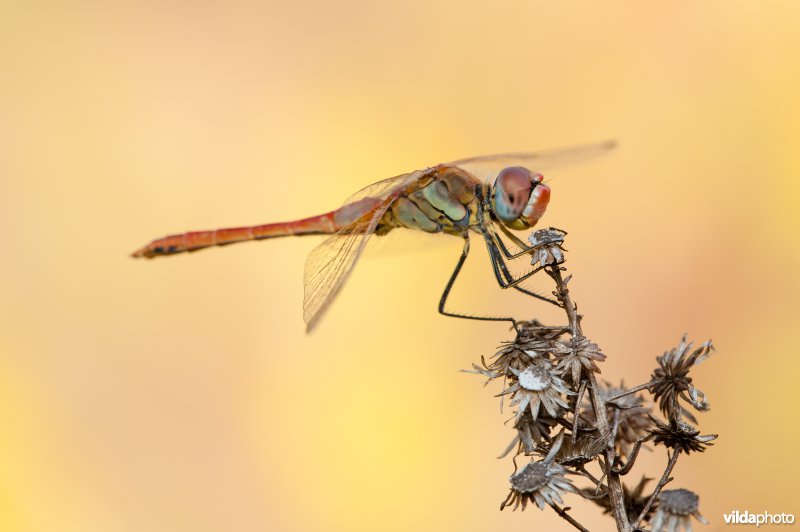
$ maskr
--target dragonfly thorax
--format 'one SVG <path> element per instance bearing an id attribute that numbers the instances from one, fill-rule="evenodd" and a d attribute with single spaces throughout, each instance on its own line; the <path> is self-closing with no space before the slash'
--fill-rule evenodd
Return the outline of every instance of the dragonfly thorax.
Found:
<path id="1" fill-rule="evenodd" d="M 542 183 L 543 177 L 540 173 L 534 173 L 523 167 L 507 167 L 498 174 L 491 189 L 491 207 L 493 212 L 502 223 L 511 229 L 523 230 L 534 226 L 543 215 L 549 201 L 550 193 L 549 187 Z"/>

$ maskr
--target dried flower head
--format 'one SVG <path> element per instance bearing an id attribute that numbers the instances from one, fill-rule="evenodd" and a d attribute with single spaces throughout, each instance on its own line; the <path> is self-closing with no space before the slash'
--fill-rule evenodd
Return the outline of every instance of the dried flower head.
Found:
<path id="1" fill-rule="evenodd" d="M 546 228 L 534 231 L 529 237 L 529 241 L 534 248 L 531 252 L 531 265 L 542 267 L 552 264 L 557 264 L 562 263 L 565 259 L 562 246 L 567 232 L 552 228 Z"/>
<path id="2" fill-rule="evenodd" d="M 552 349 L 555 341 L 545 335 L 533 334 L 532 330 L 521 328 L 514 341 L 504 342 L 495 354 L 491 357 L 492 361 L 487 363 L 482 357 L 483 368 L 473 364 L 474 372 L 483 374 L 492 378 L 511 375 L 510 368 L 521 370 L 535 362 L 540 362 L 548 360 L 549 353 Z"/>
<path id="3" fill-rule="evenodd" d="M 513 376 L 511 369 L 521 370 L 536 362 L 544 362 L 549 364 L 548 353 L 551 345 L 544 340 L 534 339 L 521 339 L 519 335 L 513 342 L 504 342 L 495 354 L 491 357 L 492 361 L 488 362 L 482 355 L 480 366 L 473 362 L 471 370 L 461 370 L 465 372 L 479 374 L 488 377 L 487 383 L 496 378 Z"/>
<path id="4" fill-rule="evenodd" d="M 692 528 L 691 519 L 692 515 L 701 523 L 708 524 L 707 520 L 699 513 L 699 497 L 691 491 L 684 489 L 662 491 L 659 496 L 659 506 L 652 523 L 652 532 L 666 531 L 671 532 L 679 532 L 683 530 L 691 532 Z"/>
<path id="5" fill-rule="evenodd" d="M 533 502 L 542 510 L 545 505 L 562 503 L 561 494 L 568 491 L 575 492 L 573 484 L 564 475 L 567 469 L 557 464 L 544 462 L 532 462 L 528 464 L 520 471 L 510 477 L 511 489 L 508 495 L 501 505 L 500 510 L 513 504 L 513 511 L 520 506 L 525 510 L 529 501 Z"/>
<path id="6" fill-rule="evenodd" d="M 587 434 L 576 437 L 574 442 L 568 437 L 563 439 L 563 443 L 554 455 L 555 462 L 567 467 L 576 467 L 581 466 L 592 461 L 606 449 L 608 444 L 608 438 L 599 437 Z M 541 447 L 540 452 L 546 454 L 550 453 L 552 449 L 552 445 L 546 445 Z"/>
<path id="7" fill-rule="evenodd" d="M 692 384 L 692 378 L 688 376 L 690 369 L 710 356 L 714 349 L 710 341 L 705 342 L 692 351 L 692 343 L 687 343 L 685 334 L 677 347 L 656 358 L 659 366 L 652 375 L 650 390 L 659 402 L 659 406 L 665 417 L 671 418 L 683 415 L 693 422 L 697 422 L 693 415 L 679 404 L 679 398 L 683 399 L 699 411 L 704 412 L 709 410 L 710 406 L 703 393 Z"/>
<path id="8" fill-rule="evenodd" d="M 548 415 L 552 417 L 558 417 L 561 409 L 570 408 L 561 395 L 572 395 L 576 393 L 569 390 L 566 385 L 556 374 L 549 361 L 545 363 L 531 364 L 520 370 L 513 368 L 508 368 L 514 378 L 515 382 L 500 394 L 501 396 L 511 394 L 510 406 L 518 406 L 517 417 L 521 417 L 525 410 L 529 409 L 533 419 L 537 418 L 541 406 L 543 406 Z"/>
<path id="9" fill-rule="evenodd" d="M 644 494 L 644 490 L 646 486 L 652 479 L 643 476 L 635 487 L 632 490 L 627 484 L 623 484 L 623 498 L 627 515 L 630 522 L 635 522 L 647 503 L 649 496 Z M 595 499 L 595 502 L 604 509 L 605 514 L 611 513 L 612 509 L 609 497 L 607 496 L 599 499 Z M 643 519 L 646 523 L 650 519 L 657 506 L 657 502 L 652 505 Z"/>
<path id="10" fill-rule="evenodd" d="M 519 341 L 534 339 L 555 340 L 569 332 L 569 326 L 548 326 L 536 319 L 530 320 L 521 320 L 516 322 L 517 337 Z"/>
<path id="11" fill-rule="evenodd" d="M 600 350 L 597 344 L 591 342 L 583 335 L 572 338 L 567 342 L 559 342 L 555 344 L 552 352 L 556 358 L 556 371 L 562 376 L 570 376 L 572 383 L 576 385 L 580 382 L 583 368 L 588 372 L 601 373 L 595 361 L 602 362 L 606 357 Z"/>
<path id="12" fill-rule="evenodd" d="M 700 436 L 700 431 L 693 426 L 685 422 L 672 419 L 666 424 L 650 414 L 650 418 L 657 427 L 649 430 L 655 444 L 662 444 L 668 447 L 688 453 L 694 451 L 699 452 L 703 452 L 707 446 L 713 445 L 712 440 L 716 439 L 718 435 L 712 434 Z"/>
<path id="13" fill-rule="evenodd" d="M 646 435 L 647 429 L 651 427 L 651 423 L 648 417 L 650 407 L 644 406 L 645 400 L 640 394 L 630 394 L 610 401 L 606 401 L 607 413 L 611 425 L 616 428 L 615 433 L 615 444 L 620 454 L 627 457 L 634 443 Z M 625 391 L 624 381 L 618 388 L 606 383 L 601 394 L 605 400 Z M 588 409 L 586 415 L 594 421 L 594 409 Z"/>
<path id="14" fill-rule="evenodd" d="M 550 417 L 545 413 L 541 413 L 534 419 L 530 413 L 530 409 L 526 409 L 521 416 L 515 416 L 514 428 L 517 430 L 517 434 L 509 445 L 500 457 L 506 457 L 517 445 L 517 454 L 523 453 L 530 456 L 537 448 L 537 444 L 543 441 L 548 442 L 552 441 L 550 434 L 552 430 L 558 423 L 557 419 Z"/>

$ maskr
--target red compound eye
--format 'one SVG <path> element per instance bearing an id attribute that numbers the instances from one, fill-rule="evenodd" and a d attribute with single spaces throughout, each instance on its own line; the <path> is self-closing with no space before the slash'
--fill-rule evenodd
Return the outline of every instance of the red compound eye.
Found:
<path id="1" fill-rule="evenodd" d="M 509 167 L 502 170 L 495 179 L 493 205 L 495 213 L 502 221 L 512 222 L 521 216 L 528 202 L 534 182 L 534 174 L 522 167 Z"/>

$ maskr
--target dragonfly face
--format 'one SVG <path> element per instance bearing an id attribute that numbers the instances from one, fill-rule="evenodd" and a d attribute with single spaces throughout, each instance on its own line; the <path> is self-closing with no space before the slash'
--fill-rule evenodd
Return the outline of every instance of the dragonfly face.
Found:
<path id="1" fill-rule="evenodd" d="M 503 224 L 511 229 L 520 230 L 527 229 L 535 225 L 545 212 L 550 196 L 550 188 L 542 183 L 543 177 L 540 173 L 534 173 L 523 167 L 516 166 L 503 169 L 496 177 L 491 193 L 491 207 L 494 213 Z"/>

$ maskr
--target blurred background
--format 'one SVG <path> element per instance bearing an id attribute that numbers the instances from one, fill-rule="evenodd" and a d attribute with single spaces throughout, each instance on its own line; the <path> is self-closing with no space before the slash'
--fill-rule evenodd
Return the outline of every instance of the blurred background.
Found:
<path id="1" fill-rule="evenodd" d="M 714 408 L 700 420 L 702 431 L 722 434 L 710 451 L 679 460 L 672 486 L 696 490 L 711 530 L 722 528 L 722 513 L 740 510 L 800 513 L 796 497 L 798 417 L 794 393 L 800 364 L 797 338 L 800 136 L 800 5 L 796 2 L 508 2 L 342 2 L 7 2 L 0 5 L 0 495 L 0 529 L 18 531 L 354 531 L 567 529 L 550 511 L 499 512 L 512 470 L 510 459 L 496 459 L 513 435 L 493 393 L 479 377 L 458 372 L 511 337 L 506 325 L 445 319 L 436 313 L 437 300 L 461 249 L 457 239 L 440 238 L 426 247 L 362 260 L 339 299 L 314 333 L 306 336 L 302 319 L 302 274 L 305 257 L 318 241 L 311 237 L 260 242 L 149 262 L 131 260 L 128 254 L 153 238 L 180 231 L 287 220 L 328 211 L 365 184 L 439 162 L 486 153 L 547 148 L 614 138 L 620 146 L 609 156 L 549 173 L 553 201 L 542 223 L 567 229 L 572 292 L 584 316 L 585 333 L 607 353 L 602 378 L 633 385 L 647 380 L 658 356 L 686 334 L 697 342 L 712 338 L 719 352 L 693 373 Z M 479 243 L 451 300 L 454 309 L 557 320 L 561 317 L 532 300 L 499 290 Z M 573 498 L 575 516 L 594 530 L 612 530 L 610 519 Z M 632 476 L 661 474 L 666 457 L 649 452 Z"/>

